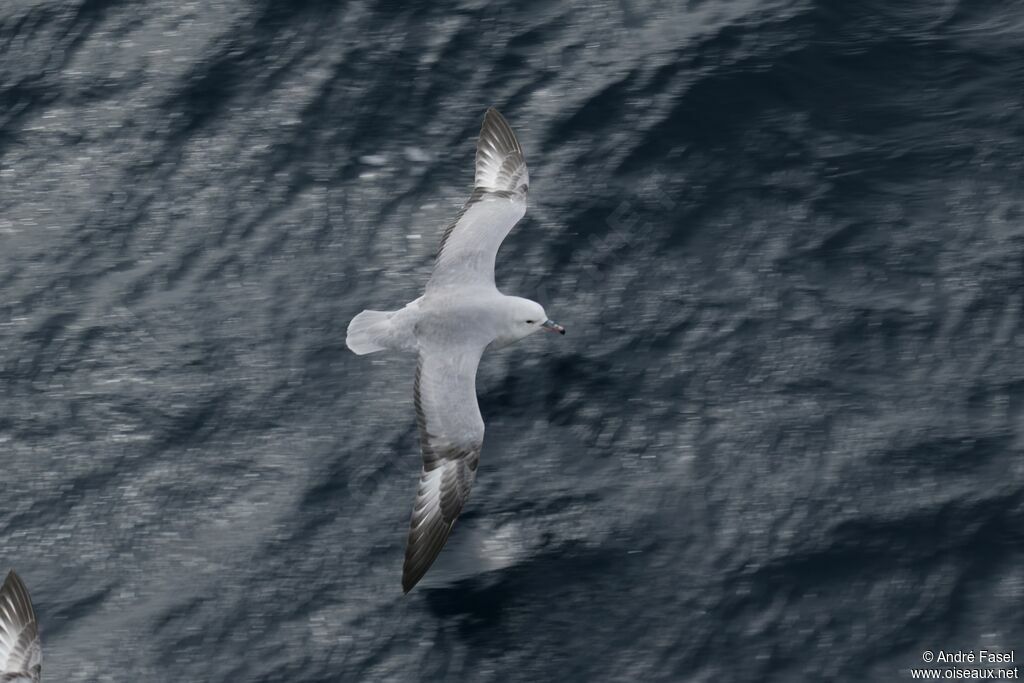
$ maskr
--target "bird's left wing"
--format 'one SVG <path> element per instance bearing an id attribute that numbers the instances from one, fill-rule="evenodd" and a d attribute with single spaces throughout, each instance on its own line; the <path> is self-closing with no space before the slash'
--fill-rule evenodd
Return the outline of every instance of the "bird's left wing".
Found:
<path id="1" fill-rule="evenodd" d="M 431 289 L 447 285 L 494 284 L 494 267 L 496 254 L 503 240 L 526 211 L 529 175 L 520 144 L 508 123 L 495 108 L 486 111 L 477 144 L 473 192 L 455 219 L 444 232 L 433 273 L 426 288 Z"/>
<path id="2" fill-rule="evenodd" d="M 41 666 L 41 647 L 34 609 L 27 588 L 18 575 L 12 570 L 8 574 L 0 592 L 0 680 L 9 681 L 39 681 Z"/>
<path id="3" fill-rule="evenodd" d="M 468 498 L 478 465 L 484 434 L 484 426 L 477 403 L 475 377 L 483 345 L 466 343 L 460 347 L 450 348 L 421 347 L 414 385 L 414 399 L 423 463 L 408 536 L 402 582 L 404 591 L 408 592 L 424 575 L 441 551 L 463 506 Z"/>

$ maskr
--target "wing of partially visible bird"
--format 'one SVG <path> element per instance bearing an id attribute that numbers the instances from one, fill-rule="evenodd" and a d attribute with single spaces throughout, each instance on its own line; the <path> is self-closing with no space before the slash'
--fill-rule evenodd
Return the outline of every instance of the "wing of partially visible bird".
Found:
<path id="1" fill-rule="evenodd" d="M 529 175 L 520 145 L 508 123 L 496 109 L 490 108 L 486 112 L 477 143 L 474 190 L 454 220 L 444 232 L 433 273 L 427 287 L 429 289 L 451 284 L 494 284 L 494 266 L 496 254 L 502 242 L 515 224 L 522 218 L 526 211 Z"/>
<path id="2" fill-rule="evenodd" d="M 483 346 L 467 343 L 458 348 L 421 348 L 414 385 L 414 399 L 423 463 L 408 536 L 402 582 L 404 591 L 408 592 L 423 577 L 442 549 L 469 495 L 478 465 L 484 432 L 484 425 L 477 403 L 475 377 Z"/>
<path id="3" fill-rule="evenodd" d="M 30 681 L 34 683 L 40 681 L 41 659 L 41 645 L 39 637 L 35 612 L 26 586 L 15 572 L 11 569 L 0 591 L 0 681 Z"/>

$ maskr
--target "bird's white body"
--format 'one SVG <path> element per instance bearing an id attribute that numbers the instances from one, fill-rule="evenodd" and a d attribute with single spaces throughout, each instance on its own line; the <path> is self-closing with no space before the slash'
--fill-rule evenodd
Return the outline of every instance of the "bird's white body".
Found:
<path id="1" fill-rule="evenodd" d="M 540 303 L 500 293 L 494 283 L 494 259 L 504 237 L 525 213 L 529 176 L 519 143 L 504 118 L 491 108 L 485 116 L 477 146 L 474 191 L 452 224 L 445 230 L 434 269 L 423 296 L 395 311 L 363 311 L 349 323 L 346 344 L 359 355 L 385 350 L 416 352 L 419 358 L 414 385 L 414 400 L 424 463 L 411 524 L 403 574 L 403 588 L 408 592 L 422 577 L 441 550 L 466 499 L 475 476 L 485 429 L 476 400 L 475 377 L 480 357 L 486 348 L 504 346 L 544 328 L 564 334 L 565 329 L 548 319 Z"/>
<path id="2" fill-rule="evenodd" d="M 451 287 L 429 292 L 396 311 L 390 312 L 366 311 L 367 317 L 376 321 L 373 333 L 361 338 L 350 330 L 349 347 L 359 355 L 380 350 L 420 351 L 421 346 L 447 342 L 456 335 L 466 341 L 476 341 L 484 347 L 491 345 L 496 348 L 515 342 L 540 330 L 547 319 L 544 309 L 538 303 L 519 297 L 504 295 L 495 288 L 465 288 Z M 351 323 L 358 331 L 361 322 L 358 315 Z"/>

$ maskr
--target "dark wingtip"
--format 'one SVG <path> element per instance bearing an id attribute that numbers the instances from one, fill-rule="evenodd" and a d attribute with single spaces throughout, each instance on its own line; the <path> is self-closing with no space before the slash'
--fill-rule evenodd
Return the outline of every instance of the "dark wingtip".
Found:
<path id="1" fill-rule="evenodd" d="M 31 598 L 27 587 L 18 574 L 12 568 L 8 573 L 5 580 L 0 588 L 0 600 L 6 599 L 9 605 L 14 611 L 7 615 L 12 617 L 21 625 L 29 625 L 32 633 L 36 634 L 36 616 Z"/>
<path id="2" fill-rule="evenodd" d="M 488 108 L 484 115 L 478 139 L 478 146 L 480 140 L 490 139 L 497 150 L 503 155 L 515 152 L 523 153 L 518 141 L 509 123 L 505 118 L 494 106 Z"/>
<path id="3" fill-rule="evenodd" d="M 10 569 L 7 574 L 2 586 L 0 593 L 8 593 L 8 592 L 28 598 L 28 591 L 26 586 L 20 576 L 16 573 L 14 569 Z"/>
<path id="4" fill-rule="evenodd" d="M 403 593 L 408 594 L 419 582 L 425 575 L 432 563 L 434 558 L 425 564 L 421 563 L 413 563 L 407 560 L 403 569 L 402 583 Z"/>

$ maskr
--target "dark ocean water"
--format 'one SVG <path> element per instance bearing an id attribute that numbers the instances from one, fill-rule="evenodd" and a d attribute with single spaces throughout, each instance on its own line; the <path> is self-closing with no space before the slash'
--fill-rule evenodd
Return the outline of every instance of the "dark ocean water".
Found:
<path id="1" fill-rule="evenodd" d="M 521 3 L 514 9 L 477 2 L 383 2 L 6 0 L 0 10 L 0 567 L 15 566 L 31 588 L 42 627 L 46 681 L 903 681 L 926 650 L 1024 650 L 1024 7 L 1008 0 Z M 487 106 L 498 106 L 518 132 L 531 170 L 531 207 L 498 256 L 499 287 L 541 301 L 569 335 L 540 335 L 483 358 L 477 386 L 488 433 L 475 491 L 439 563 L 408 597 L 400 589 L 401 560 L 419 463 L 411 396 L 413 358 L 353 355 L 343 344 L 347 322 L 363 308 L 396 308 L 421 293 L 441 230 L 470 192 L 473 140 Z"/>

